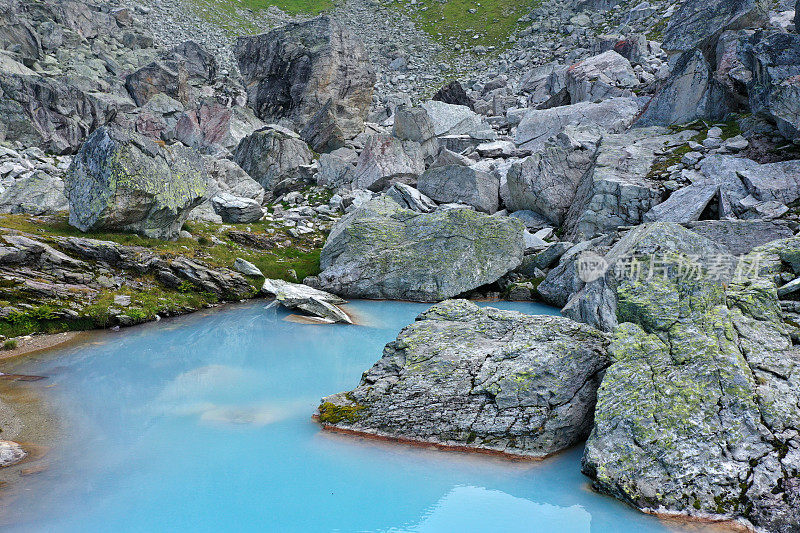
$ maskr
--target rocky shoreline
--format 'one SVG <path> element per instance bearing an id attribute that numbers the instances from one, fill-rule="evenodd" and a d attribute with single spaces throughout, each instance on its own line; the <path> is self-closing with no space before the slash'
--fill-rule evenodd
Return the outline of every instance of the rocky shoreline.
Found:
<path id="1" fill-rule="evenodd" d="M 582 470 L 596 489 L 646 512 L 735 521 L 756 529 L 784 533 L 800 528 L 800 142 L 800 46 L 796 5 L 785 0 L 767 6 L 754 0 L 615 2 L 546 0 L 516 17 L 478 26 L 486 6 L 478 5 L 440 25 L 423 2 L 393 5 L 371 0 L 346 0 L 322 15 L 289 16 L 276 10 L 227 9 L 222 3 L 24 0 L 0 7 L 0 334 L 8 350 L 25 334 L 126 326 L 264 294 L 316 323 L 353 323 L 342 305 L 346 298 L 409 300 L 434 304 L 398 335 L 354 389 L 322 399 L 316 418 L 329 430 L 512 456 L 545 457 L 586 441 Z M 470 299 L 499 298 L 544 302 L 561 309 L 562 317 L 532 316 L 477 307 Z M 10 443 L 5 456 L 20 455 Z"/>

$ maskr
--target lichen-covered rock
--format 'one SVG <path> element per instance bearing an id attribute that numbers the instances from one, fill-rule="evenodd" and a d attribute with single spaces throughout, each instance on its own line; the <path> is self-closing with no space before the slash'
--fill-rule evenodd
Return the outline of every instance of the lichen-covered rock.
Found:
<path id="1" fill-rule="evenodd" d="M 433 213 L 420 213 L 403 208 L 389 198 L 381 197 L 365 204 L 344 216 L 332 230 L 321 253 L 320 267 L 322 271 L 313 286 L 347 297 L 425 301 L 440 301 L 493 282 L 520 265 L 523 254 L 523 224 L 515 219 L 484 215 L 468 209 L 439 210 Z"/>
<path id="2" fill-rule="evenodd" d="M 234 51 L 248 94 L 248 104 L 262 120 L 269 122 L 285 119 L 291 122 L 298 131 L 302 130 L 321 109 L 331 101 L 330 111 L 337 129 L 345 139 L 351 139 L 363 131 L 363 122 L 368 112 L 376 78 L 363 44 L 347 29 L 330 16 L 322 16 L 303 22 L 291 23 L 264 34 L 238 38 Z"/>
<path id="3" fill-rule="evenodd" d="M 233 159 L 244 171 L 261 185 L 265 191 L 272 191 L 278 183 L 285 179 L 293 176 L 301 166 L 310 164 L 313 159 L 313 154 L 305 142 L 301 140 L 297 134 L 279 126 L 267 126 L 243 138 L 233 153 Z"/>
<path id="4" fill-rule="evenodd" d="M 422 314 L 384 349 L 383 357 L 364 374 L 360 385 L 352 391 L 324 398 L 318 412 L 318 419 L 323 425 L 370 434 L 447 446 L 533 457 L 544 457 L 558 452 L 581 441 L 591 428 L 595 393 L 607 361 L 605 353 L 607 342 L 605 335 L 589 327 L 561 317 L 524 315 L 518 312 L 484 308 L 463 300 L 450 300 L 437 305 Z"/>
<path id="5" fill-rule="evenodd" d="M 83 231 L 102 229 L 132 231 L 149 237 L 167 239 L 176 238 L 190 211 L 206 198 L 207 182 L 202 157 L 194 150 L 178 145 L 161 147 L 146 137 L 114 127 L 104 126 L 92 134 L 75 157 L 65 177 L 65 187 L 70 209 L 70 224 Z"/>
<path id="6" fill-rule="evenodd" d="M 562 224 L 568 210 L 573 203 L 580 180 L 593 164 L 601 141 L 601 136 L 598 130 L 567 126 L 564 130 L 546 143 L 542 149 L 531 156 L 512 165 L 507 174 L 508 192 L 507 206 L 511 211 L 532 210 L 546 217 L 557 225 Z"/>
<path id="7" fill-rule="evenodd" d="M 460 203 L 472 206 L 478 210 L 490 214 L 496 212 L 499 207 L 499 179 L 496 175 L 459 165 L 449 165 L 428 169 L 419 177 L 417 185 L 419 190 L 433 200 L 440 203 Z"/>
<path id="8" fill-rule="evenodd" d="M 764 253 L 757 248 L 741 263 L 743 276 L 718 279 L 710 263 L 700 261 L 691 275 L 679 272 L 686 255 L 675 255 L 658 265 L 673 275 L 622 279 L 617 288 L 619 325 L 609 350 L 613 361 L 599 390 L 594 429 L 587 443 L 582 470 L 594 480 L 595 487 L 643 509 L 744 520 L 766 530 L 786 533 L 800 529 L 800 485 L 797 481 L 800 470 L 800 353 L 793 345 L 786 325 L 781 322 L 781 311 L 771 277 L 760 277 Z M 643 256 L 643 266 L 648 269 L 654 260 Z"/>

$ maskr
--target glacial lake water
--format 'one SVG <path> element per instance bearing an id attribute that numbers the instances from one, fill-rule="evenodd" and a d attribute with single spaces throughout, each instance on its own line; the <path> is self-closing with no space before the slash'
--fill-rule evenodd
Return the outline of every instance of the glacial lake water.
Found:
<path id="1" fill-rule="evenodd" d="M 322 396 L 355 387 L 363 372 L 379 358 L 383 346 L 428 305 L 408 303 L 355 301 L 348 307 L 364 320 L 365 326 L 317 326 L 283 321 L 287 313 L 257 301 L 92 337 L 88 342 L 33 357 L 14 371 L 48 376 L 35 384 L 58 409 L 67 429 L 65 439 L 46 454 L 47 470 L 30 477 L 22 494 L 13 500 L 15 520 L 3 530 L 17 532 L 146 532 L 169 531 L 367 532 L 658 532 L 683 530 L 684 526 L 643 515 L 619 502 L 592 492 L 580 470 L 581 446 L 542 462 L 515 462 L 489 456 L 440 451 L 344 436 L 322 431 L 310 418 Z M 555 313 L 549 308 L 529 303 L 494 302 L 488 305 L 532 314 Z"/>

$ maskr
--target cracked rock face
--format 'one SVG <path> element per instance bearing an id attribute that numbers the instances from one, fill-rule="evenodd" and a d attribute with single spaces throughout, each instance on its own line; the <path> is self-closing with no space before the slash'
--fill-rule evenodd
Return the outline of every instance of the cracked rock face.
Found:
<path id="1" fill-rule="evenodd" d="M 100 228 L 132 231 L 151 238 L 175 239 L 190 211 L 206 199 L 207 181 L 202 158 L 196 151 L 179 145 L 161 147 L 146 137 L 111 126 L 103 126 L 92 134 L 75 157 L 65 177 L 65 187 L 70 207 L 70 224 L 82 231 Z"/>
<path id="2" fill-rule="evenodd" d="M 561 317 L 524 315 L 518 312 L 484 308 L 464 300 L 450 300 L 434 306 L 421 315 L 384 349 L 383 357 L 363 376 L 361 384 L 355 390 L 325 398 L 319 409 L 319 420 L 324 424 L 365 433 L 437 444 L 542 458 L 580 442 L 591 428 L 596 389 L 607 364 L 605 335 L 590 327 Z"/>
<path id="3" fill-rule="evenodd" d="M 770 531 L 788 532 L 800 529 L 800 438 L 800 351 L 792 345 L 788 327 L 783 323 L 772 274 L 781 267 L 777 258 L 768 265 L 756 261 L 763 249 L 756 249 L 741 263 L 758 274 L 723 286 L 703 267 L 696 276 L 624 280 L 617 287 L 619 325 L 608 351 L 613 361 L 599 390 L 594 428 L 583 458 L 583 471 L 593 479 L 596 488 L 643 509 L 665 509 L 691 515 L 743 519 Z M 763 247 L 779 250 L 792 248 L 784 240 Z"/>
<path id="4" fill-rule="evenodd" d="M 521 264 L 524 250 L 522 222 L 509 217 L 493 217 L 465 209 L 440 210 L 433 213 L 421 213 L 403 208 L 388 197 L 381 197 L 364 204 L 341 219 L 331 232 L 321 253 L 321 273 L 315 281 L 308 282 L 319 288 L 345 297 L 426 301 L 440 301 L 495 281 Z"/>

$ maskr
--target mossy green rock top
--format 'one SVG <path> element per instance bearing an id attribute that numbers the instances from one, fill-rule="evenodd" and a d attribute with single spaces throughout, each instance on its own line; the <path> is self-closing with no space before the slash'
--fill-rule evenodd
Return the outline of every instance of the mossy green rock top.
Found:
<path id="1" fill-rule="evenodd" d="M 330 234 L 321 254 L 321 275 L 311 283 L 320 288 L 345 297 L 426 301 L 441 301 L 495 281 L 521 264 L 524 251 L 523 235 L 524 225 L 516 218 L 487 216 L 468 209 L 439 210 L 433 213 L 421 213 L 403 208 L 387 197 L 381 197 L 363 205 L 341 219 Z"/>
<path id="2" fill-rule="evenodd" d="M 96 130 L 86 141 L 74 159 L 65 177 L 67 195 L 70 208 L 70 224 L 82 231 L 101 229 L 132 231 L 151 238 L 175 239 L 191 210 L 206 199 L 207 181 L 202 157 L 195 150 L 179 145 L 162 147 L 151 140 L 136 133 L 111 126 L 105 126 Z"/>
<path id="3" fill-rule="evenodd" d="M 422 314 L 385 347 L 383 357 L 365 374 L 356 390 L 324 398 L 317 414 L 322 424 L 364 433 L 430 443 L 543 458 L 580 442 L 590 432 L 597 387 L 609 361 L 606 356 L 607 336 L 588 326 L 562 317 L 525 315 L 519 312 L 480 307 L 466 300 L 449 300 L 434 306 Z"/>
<path id="4" fill-rule="evenodd" d="M 800 532 L 800 350 L 791 342 L 790 324 L 784 323 L 772 275 L 781 265 L 778 251 L 797 249 L 796 238 L 756 248 L 739 263 L 743 274 L 722 282 L 716 281 L 710 261 L 689 273 L 623 280 L 616 286 L 618 325 L 609 350 L 612 361 L 598 392 L 595 426 L 586 446 L 582 467 L 598 488 L 640 508 L 741 520 L 769 532 Z M 698 254 L 698 249 L 685 249 L 683 253 Z"/>

